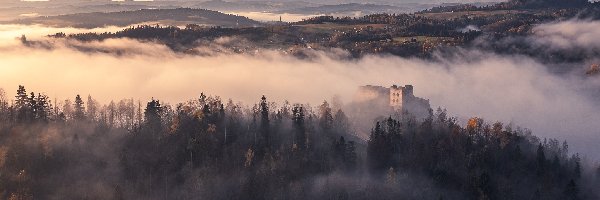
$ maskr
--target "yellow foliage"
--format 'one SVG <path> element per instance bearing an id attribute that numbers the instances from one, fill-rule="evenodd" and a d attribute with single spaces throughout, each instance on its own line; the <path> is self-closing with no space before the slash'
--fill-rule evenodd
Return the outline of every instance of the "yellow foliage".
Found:
<path id="1" fill-rule="evenodd" d="M 467 125 L 467 129 L 472 130 L 479 128 L 483 124 L 483 120 L 482 119 L 477 117 L 474 117 L 469 119 Z"/>

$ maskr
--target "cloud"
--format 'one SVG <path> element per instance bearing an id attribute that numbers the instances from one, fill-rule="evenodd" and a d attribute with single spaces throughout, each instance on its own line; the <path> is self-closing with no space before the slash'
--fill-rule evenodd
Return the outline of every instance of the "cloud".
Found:
<path id="1" fill-rule="evenodd" d="M 597 50 L 600 49 L 600 42 L 597 38 L 600 33 L 600 21 L 580 21 L 571 20 L 559 22 L 539 25 L 533 28 L 534 37 L 530 37 L 535 40 L 536 43 L 541 44 L 548 45 L 553 48 L 564 49 L 579 48 L 583 47 L 592 48 Z"/>
<path id="2" fill-rule="evenodd" d="M 173 103 L 195 98 L 202 92 L 252 104 L 263 94 L 273 101 L 281 102 L 286 99 L 293 102 L 317 104 L 337 94 L 346 102 L 350 102 L 358 86 L 367 84 L 384 86 L 410 84 L 415 85 L 415 95 L 431 100 L 432 105 L 447 108 L 450 114 L 458 116 L 462 119 L 477 116 L 493 121 L 509 122 L 532 129 L 537 136 L 567 139 L 576 150 L 598 160 L 600 149 L 596 144 L 600 141 L 600 103 L 589 94 L 589 88 L 600 88 L 599 77 L 586 78 L 572 74 L 558 75 L 549 71 L 547 66 L 525 56 L 505 56 L 468 50 L 459 51 L 453 56 L 438 56 L 436 61 L 403 58 L 392 56 L 369 56 L 359 59 L 341 59 L 337 54 L 310 50 L 310 59 L 300 58 L 277 51 L 263 50 L 253 55 L 237 54 L 214 54 L 210 56 L 198 56 L 177 54 L 162 45 L 148 42 L 144 43 L 126 39 L 115 39 L 102 42 L 82 43 L 60 40 L 52 40 L 56 47 L 52 50 L 28 48 L 5 39 L 0 41 L 0 45 L 8 44 L 12 48 L 4 48 L 0 54 L 0 87 L 12 92 L 19 84 L 27 86 L 28 91 L 43 92 L 57 99 L 73 98 L 75 94 L 90 95 L 104 103 L 123 98 L 146 100 L 154 98 Z M 83 52 L 71 46 L 77 45 L 93 49 L 122 50 L 130 53 L 119 56 L 112 54 Z M 222 39 L 221 43 L 227 43 L 231 39 Z"/>
<path id="3" fill-rule="evenodd" d="M 63 32 L 67 34 L 73 33 L 92 32 L 96 32 L 100 33 L 105 32 L 114 32 L 124 29 L 121 27 L 111 26 L 103 28 L 86 29 L 68 28 L 59 28 L 51 27 L 40 25 L 28 25 L 28 26 L 13 24 L 2 24 L 0 27 L 0 40 L 2 40 L 1 45 L 6 45 L 7 42 L 12 43 L 11 40 L 22 35 L 27 35 L 27 37 L 37 39 L 45 37 L 46 35 L 53 34 L 60 32 Z"/>
<path id="4" fill-rule="evenodd" d="M 471 31 L 480 31 L 482 30 L 478 27 L 474 25 L 469 25 L 463 28 L 457 30 L 463 33 L 465 33 Z"/>
<path id="5" fill-rule="evenodd" d="M 566 71 L 579 70 L 579 73 L 592 64 L 600 62 L 600 42 L 595 40 L 595 36 L 600 33 L 600 22 L 596 21 L 568 20 L 566 21 L 559 21 L 543 24 L 533 25 L 530 32 L 524 35 L 498 36 L 494 34 L 484 34 L 472 43 L 472 47 L 478 50 L 482 49 L 495 52 L 505 55 L 524 55 L 533 58 L 542 63 L 548 64 L 550 68 L 562 72 Z M 581 64 L 579 66 L 573 64 Z M 567 65 L 561 66 L 563 64 Z"/>

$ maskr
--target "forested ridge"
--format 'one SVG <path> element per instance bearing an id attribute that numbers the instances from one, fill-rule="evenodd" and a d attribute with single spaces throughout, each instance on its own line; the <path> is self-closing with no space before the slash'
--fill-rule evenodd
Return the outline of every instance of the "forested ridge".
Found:
<path id="1" fill-rule="evenodd" d="M 261 23 L 248 18 L 205 9 L 178 8 L 172 9 L 144 9 L 128 11 L 112 12 L 103 13 L 103 12 L 80 13 L 54 16 L 48 16 L 20 19 L 10 22 L 21 24 L 45 24 L 62 27 L 91 28 L 110 26 L 126 26 L 139 23 L 145 23 L 166 20 L 176 22 L 182 21 L 203 24 L 208 24 L 217 26 L 238 27 L 249 27 L 261 25 Z"/>
<path id="2" fill-rule="evenodd" d="M 95 32 L 66 34 L 62 32 L 50 35 L 51 38 L 60 38 L 85 42 L 127 38 L 146 42 L 150 41 L 165 45 L 175 52 L 196 55 L 204 55 L 212 51 L 242 54 L 251 54 L 264 49 L 286 52 L 304 58 L 308 51 L 315 49 L 326 51 L 339 48 L 349 52 L 351 58 L 358 58 L 369 55 L 389 54 L 405 57 L 433 58 L 441 51 L 454 51 L 458 48 L 469 48 L 480 49 L 501 54 L 530 56 L 541 62 L 548 63 L 579 63 L 597 56 L 597 51 L 551 49 L 529 44 L 531 37 L 536 35 L 536 29 L 539 25 L 573 20 L 590 21 L 600 19 L 600 2 L 591 3 L 586 0 L 514 0 L 485 6 L 478 6 L 467 4 L 437 7 L 413 13 L 384 13 L 370 14 L 359 17 L 317 16 L 290 23 L 270 23 L 254 26 L 249 22 L 236 25 L 222 26 L 196 22 L 189 19 L 181 21 L 186 27 L 165 24 L 161 25 L 142 20 L 135 23 L 123 23 L 119 25 L 130 27 L 114 32 Z M 101 14 L 107 17 L 130 16 L 153 16 L 152 21 L 158 20 L 163 15 L 154 16 L 156 12 L 165 14 L 169 20 L 173 15 L 185 18 L 196 12 L 207 12 L 211 16 L 219 13 L 213 11 L 190 9 L 176 9 L 172 10 L 146 10 L 131 12 Z M 83 51 L 113 53 L 112 51 L 80 48 L 73 46 Z M 53 48 L 53 44 L 36 45 L 30 41 L 27 46 Z M 219 48 L 209 48 L 208 52 L 200 47 L 217 43 Z M 246 18 L 227 15 L 228 18 Z M 85 16 L 99 13 L 79 14 Z M 237 21 L 229 19 L 229 24 Z M 234 41 L 222 43 L 228 40 Z"/>
<path id="3" fill-rule="evenodd" d="M 19 86 L 13 99 L 0 89 L 0 194 L 2 199 L 483 199 L 599 199 L 597 189 L 600 185 L 600 167 L 587 164 L 575 153 L 569 152 L 569 144 L 553 139 L 540 139 L 526 129 L 500 123 L 486 123 L 483 119 L 473 118 L 463 127 L 443 109 L 438 109 L 425 119 L 415 119 L 404 113 L 375 120 L 367 141 L 360 138 L 344 106 L 326 101 L 316 107 L 285 102 L 279 105 L 262 96 L 255 105 L 247 106 L 217 97 L 202 94 L 196 99 L 172 105 L 153 99 L 143 103 L 128 99 L 103 105 L 91 97 L 76 95 L 74 99 L 59 102 L 41 93 L 27 92 L 24 86 Z"/>

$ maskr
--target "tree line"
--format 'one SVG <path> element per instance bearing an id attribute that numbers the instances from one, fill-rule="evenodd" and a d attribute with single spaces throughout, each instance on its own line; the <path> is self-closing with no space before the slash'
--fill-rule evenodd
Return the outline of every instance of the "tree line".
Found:
<path id="1" fill-rule="evenodd" d="M 201 94 L 198 98 L 171 106 L 155 99 L 142 104 L 129 99 L 102 105 L 88 95 L 87 101 L 78 94 L 74 99 L 58 103 L 42 93 L 27 93 L 25 87 L 19 86 L 13 101 L 9 101 L 6 94 L 0 90 L 0 195 L 5 199 L 470 199 L 598 199 L 597 187 L 600 182 L 600 168 L 587 166 L 577 154 L 568 153 L 568 143 L 552 139 L 539 139 L 526 130 L 499 123 L 488 124 L 478 118 L 472 118 L 464 128 L 444 110 L 438 109 L 425 119 L 416 119 L 406 115 L 396 115 L 374 122 L 369 137 L 362 140 L 342 106 L 325 101 L 316 107 L 286 102 L 280 105 L 262 96 L 255 105 L 247 106 L 217 97 Z"/>

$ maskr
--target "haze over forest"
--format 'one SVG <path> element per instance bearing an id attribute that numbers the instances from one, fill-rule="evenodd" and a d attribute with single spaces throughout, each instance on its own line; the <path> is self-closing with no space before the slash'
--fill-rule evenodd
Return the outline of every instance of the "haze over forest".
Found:
<path id="1" fill-rule="evenodd" d="M 208 199 L 599 199 L 600 168 L 600 43 L 595 37 L 600 34 L 599 4 L 585 1 L 531 0 L 494 3 L 459 4 L 467 2 L 362 2 L 311 2 L 301 7 L 292 1 L 253 2 L 257 9 L 265 5 L 284 5 L 270 10 L 210 9 L 240 3 L 219 1 L 126 2 L 109 6 L 90 2 L 68 11 L 62 9 L 63 2 L 12 2 L 16 13 L 37 13 L 31 16 L 0 15 L 0 173 L 0 199 L 191 199 L 199 197 Z M 388 96 L 383 102 L 357 100 L 359 88 L 366 85 L 389 87 L 393 85 L 413 85 L 415 96 L 429 100 L 431 111 L 423 116 L 408 112 L 408 108 L 390 108 Z M 36 8 L 36 3 L 55 3 L 58 9 Z M 280 14 L 294 20 L 278 20 Z M 25 3 L 29 8 L 16 8 Z"/>

